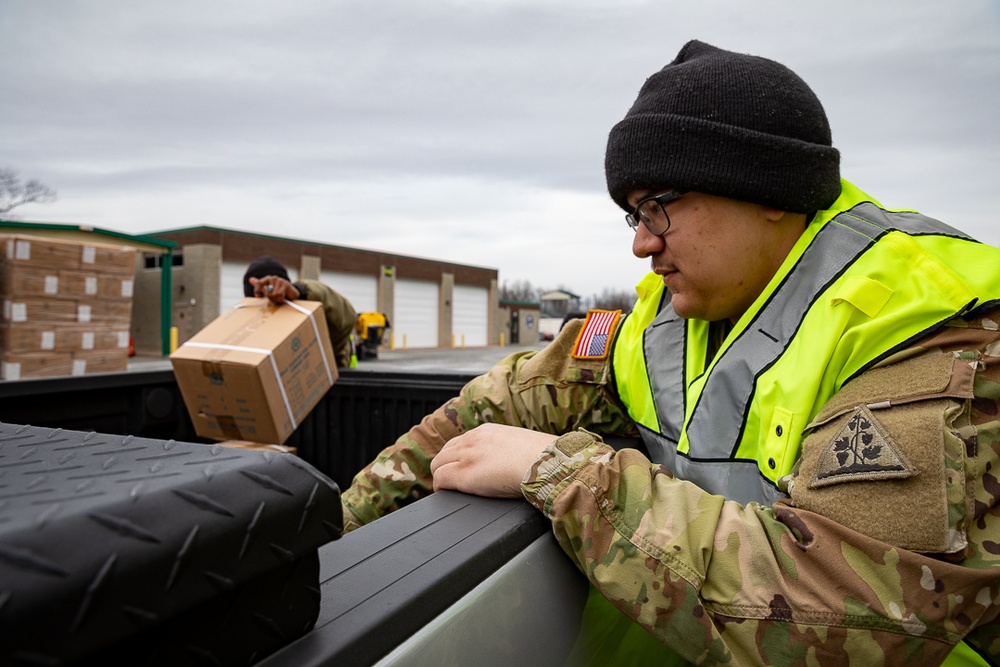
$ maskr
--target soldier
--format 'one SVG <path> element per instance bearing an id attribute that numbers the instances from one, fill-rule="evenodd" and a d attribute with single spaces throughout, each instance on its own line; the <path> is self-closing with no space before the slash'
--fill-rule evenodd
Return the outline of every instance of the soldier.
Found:
<path id="1" fill-rule="evenodd" d="M 244 295 L 248 297 L 255 296 L 259 298 L 266 297 L 273 302 L 280 304 L 287 300 L 306 300 L 322 302 L 330 338 L 337 365 L 341 367 L 352 366 L 354 357 L 353 335 L 356 318 L 355 309 L 345 297 L 320 281 L 303 279 L 295 283 L 291 282 L 287 269 L 275 259 L 266 255 L 257 258 L 250 263 L 244 275 L 243 281 Z"/>
<path id="2" fill-rule="evenodd" d="M 345 519 L 353 528 L 431 491 L 445 488 L 492 496 L 525 497 L 550 519 L 560 544 L 603 597 L 663 647 L 643 646 L 633 632 L 623 644 L 661 664 L 795 665 L 986 664 L 1000 660 L 1000 482 L 1000 251 L 915 212 L 889 210 L 839 176 L 839 159 L 822 105 L 802 79 L 776 62 L 691 41 L 669 65 L 647 79 L 631 109 L 609 134 L 605 167 L 610 196 L 626 211 L 636 257 L 651 259 L 652 271 L 637 287 L 638 301 L 629 316 L 594 311 L 567 326 L 547 349 L 508 357 L 380 454 L 343 495 Z M 640 435 L 645 450 L 613 449 L 599 435 Z M 580 654 L 594 663 L 620 664 L 621 655 L 587 654 L 586 636 Z M 602 633 L 600 623 L 589 623 L 584 632 Z"/>

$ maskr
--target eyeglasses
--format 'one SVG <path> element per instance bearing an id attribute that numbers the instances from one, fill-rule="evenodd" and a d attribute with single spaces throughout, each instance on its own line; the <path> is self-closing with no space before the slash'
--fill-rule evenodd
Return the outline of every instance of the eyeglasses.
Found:
<path id="1" fill-rule="evenodd" d="M 635 233 L 640 222 L 645 225 L 649 232 L 657 236 L 664 234 L 670 227 L 670 219 L 664 207 L 682 197 L 687 192 L 676 190 L 671 190 L 660 194 L 645 198 L 638 203 L 633 212 L 625 216 L 627 224 Z"/>

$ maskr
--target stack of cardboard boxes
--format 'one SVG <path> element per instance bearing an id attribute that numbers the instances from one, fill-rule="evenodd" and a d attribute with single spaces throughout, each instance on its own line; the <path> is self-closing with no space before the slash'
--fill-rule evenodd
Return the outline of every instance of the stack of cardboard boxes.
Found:
<path id="1" fill-rule="evenodd" d="M 0 374 L 0 380 L 15 380 L 42 377 L 123 371 L 127 369 L 136 250 L 127 247 L 86 243 L 24 235 L 0 235 Z"/>

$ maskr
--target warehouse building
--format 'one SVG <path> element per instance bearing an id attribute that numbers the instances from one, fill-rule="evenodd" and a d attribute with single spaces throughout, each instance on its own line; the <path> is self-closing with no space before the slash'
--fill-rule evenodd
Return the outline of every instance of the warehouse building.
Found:
<path id="1" fill-rule="evenodd" d="M 498 270 L 395 254 L 219 228 L 202 226 L 157 232 L 149 236 L 173 244 L 172 254 L 147 253 L 137 270 L 133 333 L 137 350 L 159 354 L 162 270 L 167 263 L 171 266 L 172 320 L 178 331 L 178 343 L 186 340 L 242 297 L 242 277 L 249 262 L 261 255 L 269 255 L 286 265 L 292 278 L 320 280 L 348 298 L 357 312 L 382 312 L 390 322 L 386 344 L 397 349 L 489 346 L 499 344 L 508 322 L 502 320 L 498 299 Z"/>

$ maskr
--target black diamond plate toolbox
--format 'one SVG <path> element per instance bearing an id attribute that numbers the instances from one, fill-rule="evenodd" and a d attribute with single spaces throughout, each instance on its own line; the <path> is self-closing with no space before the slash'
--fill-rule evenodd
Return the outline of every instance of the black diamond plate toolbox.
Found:
<path id="1" fill-rule="evenodd" d="M 339 491 L 334 483 L 292 454 L 0 424 L 0 665 L 125 664 L 184 664 L 249 665 L 311 629 L 319 609 L 317 548 L 341 535 Z"/>

